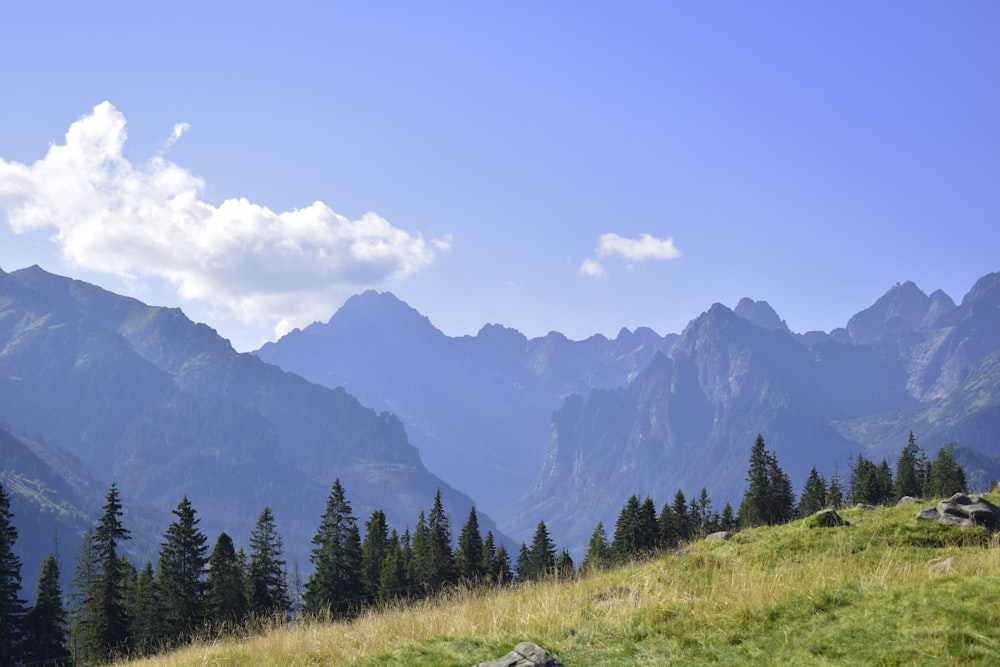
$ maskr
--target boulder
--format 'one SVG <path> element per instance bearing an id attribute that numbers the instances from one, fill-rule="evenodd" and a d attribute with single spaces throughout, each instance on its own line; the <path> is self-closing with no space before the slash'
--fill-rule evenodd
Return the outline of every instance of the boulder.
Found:
<path id="1" fill-rule="evenodd" d="M 566 667 L 547 651 L 534 643 L 525 641 L 518 644 L 511 652 L 500 658 L 487 662 L 479 663 L 472 667 Z"/>
<path id="2" fill-rule="evenodd" d="M 924 520 L 938 521 L 947 525 L 952 525 L 962 527 L 982 526 L 991 531 L 1000 531 L 1000 508 L 978 495 L 969 495 L 958 493 L 947 500 L 939 503 L 934 507 L 923 510 L 917 514 L 917 519 Z"/>
<path id="3" fill-rule="evenodd" d="M 845 520 L 833 509 L 825 509 L 817 512 L 813 515 L 813 519 L 810 525 L 821 527 L 834 527 L 838 526 L 849 525 L 849 523 Z"/>
<path id="4" fill-rule="evenodd" d="M 857 503 L 855 507 L 855 509 L 864 510 L 872 510 L 876 509 L 875 506 L 869 504 L 863 503 Z"/>
<path id="5" fill-rule="evenodd" d="M 706 541 L 727 540 L 733 537 L 736 533 L 729 531 L 718 531 L 708 535 L 704 538 Z"/>
<path id="6" fill-rule="evenodd" d="M 909 505 L 918 501 L 915 497 L 906 495 L 900 498 L 896 505 L 897 507 Z"/>

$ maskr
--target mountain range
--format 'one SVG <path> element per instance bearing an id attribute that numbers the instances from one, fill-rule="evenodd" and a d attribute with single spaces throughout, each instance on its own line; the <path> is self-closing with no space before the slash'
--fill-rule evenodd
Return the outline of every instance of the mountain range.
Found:
<path id="1" fill-rule="evenodd" d="M 64 560 L 72 558 L 81 533 L 98 515 L 108 483 L 116 481 L 125 499 L 135 559 L 153 558 L 173 507 L 187 494 L 210 536 L 226 529 L 242 545 L 265 503 L 274 511 L 292 562 L 308 570 L 308 549 L 333 479 L 340 476 L 360 520 L 379 507 L 399 530 L 412 524 L 439 487 L 454 525 L 476 504 L 482 527 L 525 542 L 541 519 L 558 545 L 579 556 L 598 520 L 610 528 L 629 494 L 649 495 L 662 505 L 680 488 L 691 499 L 705 486 L 716 506 L 739 503 L 750 449 L 759 432 L 799 489 L 812 466 L 845 479 L 856 454 L 893 462 L 911 430 L 928 453 L 952 441 L 976 488 L 1000 472 L 1000 272 L 982 277 L 958 304 L 941 291 L 927 295 L 911 282 L 900 283 L 834 331 L 794 333 L 767 302 L 744 298 L 733 309 L 715 303 L 678 334 L 661 335 L 645 327 L 574 342 L 556 331 L 535 339 L 493 323 L 472 336 L 448 337 L 419 312 L 389 293 L 365 292 L 349 299 L 328 321 L 297 330 L 251 354 L 239 354 L 210 328 L 190 321 L 180 310 L 156 307 L 33 267 L 0 275 L 0 480 L 14 492 L 16 509 L 33 527 L 21 531 L 26 563 L 37 563 L 57 537 Z"/>
<path id="2" fill-rule="evenodd" d="M 180 310 L 147 306 L 139 301 L 32 267 L 0 276 L 0 441 L 4 455 L 0 479 L 12 488 L 12 503 L 23 540 L 26 581 L 32 581 L 38 563 L 58 537 L 61 558 L 73 563 L 83 526 L 93 525 L 110 482 L 116 482 L 126 505 L 124 521 L 136 536 L 130 547 L 139 563 L 154 557 L 173 508 L 187 495 L 212 542 L 223 529 L 244 546 L 260 511 L 269 505 L 285 540 L 288 564 L 309 571 L 308 552 L 334 478 L 340 478 L 362 523 L 376 507 L 384 510 L 392 526 L 414 526 L 419 509 L 430 507 L 439 488 L 446 511 L 463 521 L 474 501 L 427 471 L 398 417 L 365 407 L 343 389 L 321 387 L 248 354 L 239 354 L 210 327 L 190 321 Z M 487 515 L 480 516 L 483 531 L 496 528 Z"/>
<path id="3" fill-rule="evenodd" d="M 539 520 L 545 520 L 555 540 L 580 555 L 597 521 L 613 527 L 617 512 L 632 493 L 666 502 L 681 488 L 690 499 L 706 486 L 717 508 L 741 500 L 749 452 L 757 433 L 762 433 L 798 489 L 813 465 L 828 477 L 837 472 L 844 483 L 856 454 L 893 461 L 912 431 L 931 456 L 941 446 L 955 441 L 974 485 L 985 485 L 991 476 L 1000 476 L 1000 375 L 1000 273 L 982 277 L 958 305 L 941 290 L 927 295 L 910 281 L 896 285 L 833 332 L 794 333 L 767 302 L 744 298 L 732 309 L 716 303 L 679 333 L 661 336 L 649 329 L 622 330 L 614 340 L 599 336 L 574 342 L 555 332 L 533 340 L 499 325 L 485 325 L 476 336 L 447 337 L 416 311 L 389 293 L 366 292 L 351 299 L 326 323 L 317 323 L 260 348 L 258 356 L 321 384 L 346 387 L 364 401 L 399 415 L 430 469 L 489 508 L 507 534 L 526 541 Z"/>

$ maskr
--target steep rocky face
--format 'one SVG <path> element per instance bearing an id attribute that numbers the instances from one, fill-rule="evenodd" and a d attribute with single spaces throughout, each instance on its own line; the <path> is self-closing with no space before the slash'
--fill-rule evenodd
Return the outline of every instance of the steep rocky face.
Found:
<path id="1" fill-rule="evenodd" d="M 243 543 L 262 507 L 270 505 L 286 538 L 290 559 L 307 568 L 309 545 L 334 477 L 340 477 L 360 518 L 382 507 L 393 526 L 413 525 L 419 508 L 428 507 L 440 487 L 447 511 L 463 517 L 473 502 L 427 471 L 396 416 L 367 409 L 344 390 L 320 387 L 247 354 L 238 354 L 209 327 L 191 322 L 179 310 L 150 307 L 84 283 L 49 274 L 36 267 L 0 277 L 0 419 L 21 433 L 35 433 L 78 456 L 87 473 L 104 485 L 115 479 L 127 501 L 170 509 L 186 494 L 198 510 L 207 533 L 225 530 Z M 494 524 L 483 514 L 484 531 Z"/>
<path id="2" fill-rule="evenodd" d="M 897 284 L 870 307 L 858 313 L 849 320 L 846 328 L 853 342 L 857 344 L 868 345 L 888 336 L 895 336 L 919 327 L 931 308 L 931 299 L 912 282 L 908 281 L 902 284 Z"/>
<path id="3" fill-rule="evenodd" d="M 351 298 L 326 324 L 314 324 L 259 349 L 257 356 L 325 386 L 344 386 L 363 401 L 398 414 L 429 468 L 457 487 L 473 492 L 480 507 L 490 511 L 511 503 L 528 487 L 544 460 L 551 414 L 567 395 L 597 387 L 622 386 L 641 371 L 658 350 L 668 349 L 677 336 L 661 337 L 649 329 L 621 330 L 614 340 L 597 334 L 583 341 L 572 341 L 556 331 L 532 340 L 513 329 L 494 324 L 485 324 L 475 336 L 447 337 L 434 327 L 426 318 L 389 293 L 368 292 Z"/>
<path id="4" fill-rule="evenodd" d="M 780 330 L 788 333 L 789 329 L 785 321 L 781 319 L 773 308 L 765 301 L 757 301 L 744 297 L 738 303 L 734 311 L 736 315 L 751 322 L 754 325 L 767 330 Z"/>

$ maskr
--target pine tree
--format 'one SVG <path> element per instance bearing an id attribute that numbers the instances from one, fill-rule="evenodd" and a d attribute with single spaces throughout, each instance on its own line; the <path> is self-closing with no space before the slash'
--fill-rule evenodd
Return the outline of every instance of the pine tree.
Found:
<path id="1" fill-rule="evenodd" d="M 491 531 L 489 531 L 483 541 L 482 570 L 486 581 L 492 583 L 496 583 L 497 579 L 496 562 L 496 548 L 495 539 Z"/>
<path id="2" fill-rule="evenodd" d="M 805 517 L 809 516 L 825 508 L 827 501 L 827 489 L 825 480 L 818 472 L 814 466 L 810 472 L 804 485 L 800 499 L 799 508 L 799 517 Z"/>
<path id="3" fill-rule="evenodd" d="M 843 490 L 837 470 L 836 469 L 831 477 L 827 493 L 827 505 L 834 509 L 841 509 L 844 505 L 844 499 Z"/>
<path id="4" fill-rule="evenodd" d="M 505 546 L 501 543 L 497 548 L 496 552 L 494 581 L 499 585 L 503 585 L 508 583 L 513 580 L 514 576 L 513 574 L 511 560 Z"/>
<path id="5" fill-rule="evenodd" d="M 245 573 L 240 559 L 235 550 L 232 539 L 223 531 L 219 536 L 209 558 L 208 573 L 206 584 L 206 617 L 214 627 L 221 628 L 228 624 L 239 625 L 246 618 L 247 610 L 246 590 L 244 585 Z"/>
<path id="6" fill-rule="evenodd" d="M 693 527 L 685 495 L 680 488 L 675 493 L 672 509 L 673 519 L 675 527 L 678 543 L 691 539 L 694 536 L 693 531 Z"/>
<path id="7" fill-rule="evenodd" d="M 922 484 L 922 474 L 918 467 L 922 452 L 916 442 L 912 429 L 909 433 L 908 442 L 904 447 L 897 462 L 893 496 L 896 501 L 905 496 L 916 497 L 921 497 L 923 493 Z"/>
<path id="8" fill-rule="evenodd" d="M 448 584 L 457 582 L 453 552 L 451 546 L 452 538 L 449 520 L 443 506 L 439 488 L 436 493 L 432 507 L 428 515 L 429 549 L 430 562 L 429 573 L 429 583 L 431 590 L 437 590 Z"/>
<path id="9" fill-rule="evenodd" d="M 665 503 L 660 513 L 658 520 L 658 525 L 659 539 L 658 543 L 661 548 L 674 548 L 679 544 L 680 540 L 677 517 L 674 512 L 673 507 L 670 503 Z"/>
<path id="10" fill-rule="evenodd" d="M 425 595 L 430 592 L 430 582 L 432 578 L 431 571 L 430 536 L 426 520 L 425 513 L 421 510 L 412 536 L 410 554 L 407 564 L 408 578 L 418 595 Z"/>
<path id="11" fill-rule="evenodd" d="M 956 493 L 964 493 L 968 491 L 966 476 L 964 470 L 959 463 L 955 454 L 955 444 L 940 449 L 936 457 L 930 465 L 929 482 L 929 495 L 937 497 L 949 497 Z"/>
<path id="12" fill-rule="evenodd" d="M 572 557 L 567 549 L 562 549 L 557 559 L 555 569 L 556 573 L 559 578 L 566 578 L 575 574 L 575 566 Z"/>
<path id="13" fill-rule="evenodd" d="M 96 552 L 94 546 L 94 529 L 88 529 L 83 537 L 71 586 L 70 633 L 70 647 L 76 664 L 88 664 L 94 656 L 90 639 L 93 633 L 94 618 L 96 613 L 96 593 L 98 578 L 98 565 Z"/>
<path id="14" fill-rule="evenodd" d="M 519 582 L 527 581 L 532 579 L 534 574 L 529 550 L 526 543 L 522 542 L 519 551 L 516 564 L 516 577 Z"/>
<path id="15" fill-rule="evenodd" d="M 387 540 L 385 556 L 380 571 L 378 597 L 381 602 L 386 602 L 403 596 L 406 592 L 406 574 L 405 563 L 400 538 L 394 529 Z"/>
<path id="16" fill-rule="evenodd" d="M 486 571 L 484 564 L 484 547 L 479 528 L 478 519 L 475 507 L 473 506 L 458 538 L 458 549 L 456 553 L 455 560 L 458 579 L 470 582 L 480 582 L 486 577 Z"/>
<path id="17" fill-rule="evenodd" d="M 26 641 L 23 653 L 25 662 L 60 665 L 67 664 L 70 657 L 67 641 L 67 613 L 63 605 L 63 599 L 60 581 L 60 569 L 54 554 L 50 554 L 42 563 L 37 585 L 35 603 L 25 617 Z"/>
<path id="18" fill-rule="evenodd" d="M 167 640 L 173 642 L 186 639 L 205 619 L 206 568 L 208 561 L 207 537 L 197 528 L 200 520 L 186 495 L 173 512 L 176 518 L 167 529 L 161 548 L 156 579 L 160 596 L 161 620 Z"/>
<path id="19" fill-rule="evenodd" d="M 382 510 L 376 509 L 372 513 L 365 525 L 366 533 L 361 545 L 361 586 L 362 594 L 368 599 L 374 600 L 378 598 L 381 579 L 381 569 L 387 554 L 389 537 L 386 516 Z"/>
<path id="20" fill-rule="evenodd" d="M 0 667 L 6 667 L 20 661 L 20 656 L 24 639 L 25 603 L 19 596 L 21 585 L 20 559 L 13 550 L 19 533 L 11 521 L 15 516 L 10 510 L 10 497 L 0 484 Z"/>
<path id="21" fill-rule="evenodd" d="M 695 534 L 703 536 L 713 531 L 718 522 L 718 517 L 714 511 L 711 500 L 707 491 L 707 488 L 703 486 L 698 498 L 692 501 L 692 516 Z"/>
<path id="22" fill-rule="evenodd" d="M 742 526 L 772 525 L 787 522 L 793 517 L 795 501 L 790 479 L 779 467 L 776 456 L 766 449 L 763 436 L 758 434 L 750 456 L 747 480 L 748 485 L 739 509 L 737 521 Z"/>
<path id="23" fill-rule="evenodd" d="M 315 569 L 306 583 L 305 600 L 305 612 L 314 616 L 329 613 L 335 617 L 342 617 L 357 609 L 363 595 L 361 539 L 358 527 L 349 502 L 338 478 L 334 483 L 317 532 L 312 541 L 314 546 L 310 557 Z"/>
<path id="24" fill-rule="evenodd" d="M 536 527 L 531 546 L 528 553 L 529 561 L 529 578 L 536 579 L 544 577 L 554 573 L 556 564 L 556 547 L 549 534 L 544 521 L 540 521 Z"/>
<path id="25" fill-rule="evenodd" d="M 283 544 L 275 524 L 275 519 L 269 507 L 265 506 L 258 518 L 250 538 L 251 551 L 247 571 L 248 605 L 251 612 L 259 617 L 269 617 L 275 615 L 286 616 L 291 604 L 285 573 L 286 562 L 283 557 Z"/>
<path id="26" fill-rule="evenodd" d="M 139 571 L 136 578 L 135 591 L 131 604 L 130 616 L 132 620 L 130 632 L 133 643 L 141 653 L 146 653 L 157 648 L 164 639 L 166 635 L 161 621 L 162 617 L 159 592 L 152 563 L 147 561 L 143 569 Z"/>
<path id="27" fill-rule="evenodd" d="M 620 511 L 616 523 L 611 545 L 612 554 L 617 563 L 624 563 L 635 557 L 639 549 L 639 522 L 640 504 L 637 496 L 633 494 L 628 499 Z"/>
<path id="28" fill-rule="evenodd" d="M 607 568 L 612 563 L 612 554 L 610 545 L 602 522 L 599 521 L 594 530 L 588 543 L 588 548 L 581 566 L 582 571 L 589 571 Z"/>
<path id="29" fill-rule="evenodd" d="M 636 534 L 636 540 L 635 544 L 638 554 L 649 554 L 655 551 L 658 545 L 659 539 L 658 521 L 654 503 L 651 497 L 647 495 L 640 507 L 637 517 Z"/>
<path id="30" fill-rule="evenodd" d="M 131 621 L 127 604 L 126 571 L 117 551 L 119 544 L 132 536 L 121 522 L 122 507 L 116 485 L 112 482 L 103 507 L 104 513 L 97 526 L 93 541 L 94 552 L 99 568 L 94 594 L 94 614 L 89 641 L 92 653 L 103 659 L 128 649 Z"/>
<path id="31" fill-rule="evenodd" d="M 720 517 L 719 526 L 720 530 L 733 532 L 737 529 L 737 521 L 733 510 L 731 504 L 727 502 L 723 509 Z"/>

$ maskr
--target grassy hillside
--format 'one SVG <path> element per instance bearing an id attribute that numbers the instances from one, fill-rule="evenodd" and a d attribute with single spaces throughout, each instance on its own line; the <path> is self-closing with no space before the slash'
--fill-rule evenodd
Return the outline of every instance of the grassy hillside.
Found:
<path id="1" fill-rule="evenodd" d="M 683 551 L 624 568 L 575 579 L 496 591 L 454 591 L 438 600 L 370 613 L 353 622 L 282 627 L 246 640 L 215 639 L 137 664 L 162 665 L 470 665 L 503 655 L 521 640 L 535 641 L 570 667 L 604 665 L 784 664 L 793 665 L 960 665 L 995 664 L 1000 651 L 1000 537 L 978 529 L 968 531 L 913 520 L 929 502 L 900 508 L 843 511 L 851 526 L 812 529 L 805 520 L 780 527 L 747 531 L 726 542 L 700 542 Z"/>

